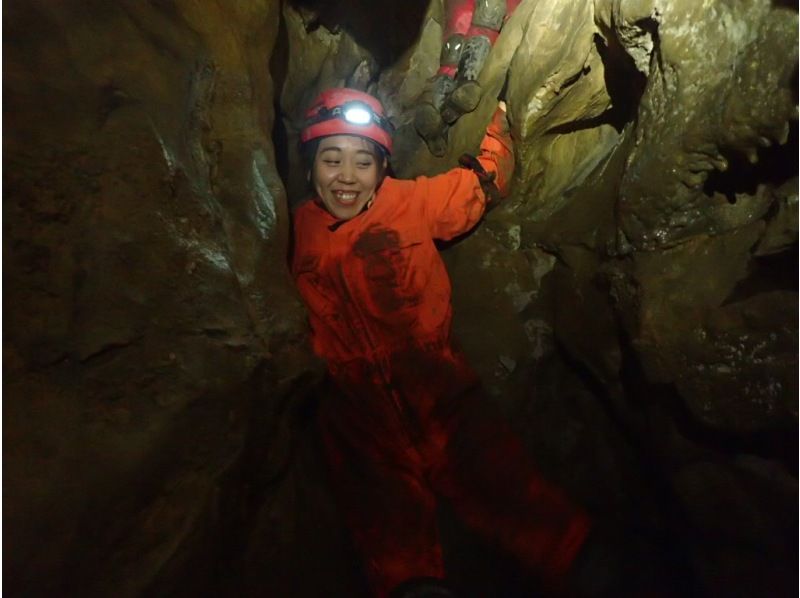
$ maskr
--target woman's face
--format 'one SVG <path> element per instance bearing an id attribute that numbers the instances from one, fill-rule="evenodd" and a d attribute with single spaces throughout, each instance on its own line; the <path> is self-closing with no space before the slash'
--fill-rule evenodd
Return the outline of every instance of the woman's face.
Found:
<path id="1" fill-rule="evenodd" d="M 380 181 L 380 176 L 386 166 L 386 161 L 384 157 L 381 164 L 374 153 L 373 147 L 366 139 L 351 135 L 337 135 L 324 138 L 320 142 L 311 172 L 313 186 L 328 211 L 337 219 L 348 220 L 359 214 L 367 203 L 371 200 Z"/>

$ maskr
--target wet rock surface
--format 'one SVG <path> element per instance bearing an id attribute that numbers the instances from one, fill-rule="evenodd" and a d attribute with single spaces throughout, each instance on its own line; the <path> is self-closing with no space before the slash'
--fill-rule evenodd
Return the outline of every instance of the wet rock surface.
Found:
<path id="1" fill-rule="evenodd" d="M 791 595 L 797 587 L 797 10 L 783 2 L 720 0 L 704 4 L 680 0 L 567 2 L 523 0 L 508 19 L 479 76 L 481 102 L 449 127 L 445 154 L 434 157 L 413 126 L 414 110 L 440 64 L 444 2 L 391 3 L 382 17 L 362 3 L 264 2 L 239 7 L 173 2 L 74 5 L 15 1 L 5 7 L 4 64 L 4 526 L 6 587 L 10 595 L 358 595 L 364 591 L 349 543 L 328 491 L 313 428 L 313 405 L 322 366 L 310 356 L 303 311 L 286 272 L 290 205 L 305 195 L 306 177 L 296 146 L 306 104 L 325 87 L 349 85 L 378 95 L 397 129 L 392 167 L 401 178 L 441 172 L 476 147 L 504 86 L 518 161 L 511 194 L 472 234 L 442 249 L 454 287 L 455 332 L 491 395 L 508 415 L 547 475 L 584 503 L 600 521 L 621 520 L 654 545 L 679 582 L 679 596 Z M 453 576 L 481 596 L 525 595 L 531 580 L 452 519 L 444 507 L 442 521 Z"/>
<path id="2" fill-rule="evenodd" d="M 5 590 L 11 595 L 137 596 L 149 591 L 165 594 L 177 578 L 187 595 L 199 595 L 212 577 L 226 526 L 238 518 L 243 490 L 232 483 L 251 444 L 273 446 L 261 467 L 277 469 L 282 461 L 286 404 L 299 377 L 320 372 L 306 350 L 304 314 L 289 280 L 284 259 L 288 235 L 288 213 L 270 139 L 272 90 L 267 61 L 280 23 L 277 6 L 264 2 L 228 10 L 191 4 L 88 5 L 16 2 L 5 6 L 4 67 L 4 498 Z"/>

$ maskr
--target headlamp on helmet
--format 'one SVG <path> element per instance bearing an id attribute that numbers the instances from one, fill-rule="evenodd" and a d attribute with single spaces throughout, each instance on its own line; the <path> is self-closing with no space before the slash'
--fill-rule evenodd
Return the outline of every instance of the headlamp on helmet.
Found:
<path id="1" fill-rule="evenodd" d="M 337 118 L 341 119 L 350 124 L 357 125 L 369 125 L 374 123 L 386 132 L 391 134 L 394 128 L 389 121 L 375 112 L 368 104 L 357 101 L 353 101 L 333 108 L 321 107 L 315 116 L 307 121 L 307 126 Z"/>
<path id="2" fill-rule="evenodd" d="M 344 88 L 324 91 L 306 115 L 306 122 L 301 135 L 301 141 L 306 142 L 313 139 L 330 135 L 345 134 L 361 136 L 374 141 L 383 147 L 387 153 L 391 153 L 391 138 L 394 128 L 391 123 L 383 114 L 383 109 L 377 99 L 363 92 Z"/>
<path id="3" fill-rule="evenodd" d="M 350 105 L 352 106 L 342 108 L 344 119 L 347 121 L 354 124 L 367 124 L 372 120 L 373 116 L 370 110 L 361 105 Z"/>

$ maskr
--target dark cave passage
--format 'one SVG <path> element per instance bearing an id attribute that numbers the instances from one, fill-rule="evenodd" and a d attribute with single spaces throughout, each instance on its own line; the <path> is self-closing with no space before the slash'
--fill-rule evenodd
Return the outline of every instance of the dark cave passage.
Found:
<path id="1" fill-rule="evenodd" d="M 724 195 L 731 204 L 736 204 L 738 194 L 755 195 L 759 185 L 768 185 L 776 188 L 786 182 L 798 178 L 798 124 L 796 120 L 790 125 L 787 141 L 784 145 L 773 144 L 768 147 L 759 149 L 757 153 L 758 159 L 756 163 L 751 163 L 742 153 L 733 151 L 721 152 L 729 164 L 726 171 L 712 170 L 703 187 L 704 194 L 712 198 L 716 192 Z"/>

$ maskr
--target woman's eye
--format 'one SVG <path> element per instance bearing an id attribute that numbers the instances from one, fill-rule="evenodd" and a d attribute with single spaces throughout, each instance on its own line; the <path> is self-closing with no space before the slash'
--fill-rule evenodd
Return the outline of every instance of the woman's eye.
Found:
<path id="1" fill-rule="evenodd" d="M 323 163 L 330 166 L 335 166 L 339 165 L 340 161 L 336 160 L 323 160 Z"/>
<path id="2" fill-rule="evenodd" d="M 357 166 L 361 168 L 367 168 L 372 166 L 372 162 L 363 162 L 361 163 L 357 163 Z"/>

